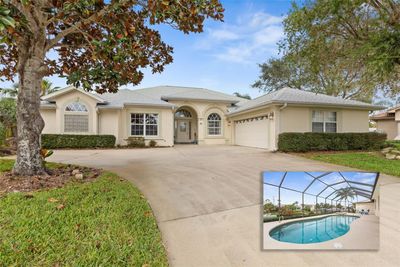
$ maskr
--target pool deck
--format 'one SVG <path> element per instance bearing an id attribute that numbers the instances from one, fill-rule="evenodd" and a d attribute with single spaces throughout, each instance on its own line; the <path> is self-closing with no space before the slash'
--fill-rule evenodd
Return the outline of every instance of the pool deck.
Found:
<path id="1" fill-rule="evenodd" d="M 275 227 L 286 223 L 305 220 L 310 218 L 298 218 L 289 220 L 263 223 L 263 249 L 266 250 L 379 250 L 379 217 L 372 215 L 362 215 L 361 217 L 350 224 L 350 230 L 346 234 L 335 239 L 319 243 L 305 244 L 297 244 L 278 241 L 270 237 L 269 232 Z M 319 215 L 311 218 L 322 218 L 333 215 Z M 347 215 L 355 215 L 350 213 Z"/>

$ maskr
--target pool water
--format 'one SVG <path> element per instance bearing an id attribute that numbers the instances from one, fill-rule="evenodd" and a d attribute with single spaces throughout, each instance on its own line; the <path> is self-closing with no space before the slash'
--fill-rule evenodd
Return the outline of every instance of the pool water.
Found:
<path id="1" fill-rule="evenodd" d="M 270 236 L 276 240 L 284 242 L 303 244 L 324 242 L 325 241 L 332 240 L 345 234 L 349 231 L 351 223 L 359 217 L 354 216 L 336 215 L 322 218 L 310 219 L 294 222 L 284 224 L 270 231 Z"/>

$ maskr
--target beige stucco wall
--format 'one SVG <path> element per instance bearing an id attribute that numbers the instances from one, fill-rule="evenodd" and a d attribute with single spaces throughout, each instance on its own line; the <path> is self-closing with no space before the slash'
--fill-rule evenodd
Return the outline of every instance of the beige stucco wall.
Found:
<path id="1" fill-rule="evenodd" d="M 371 215 L 375 215 L 375 203 L 373 202 L 369 202 L 367 203 L 356 203 L 356 211 L 359 212 L 362 210 L 366 211 L 365 212 L 369 210 L 369 214 Z"/>
<path id="2" fill-rule="evenodd" d="M 344 109 L 346 110 L 341 110 L 340 114 L 341 126 L 340 132 L 368 132 L 369 130 L 369 111 L 365 110 L 348 110 Z"/>
<path id="3" fill-rule="evenodd" d="M 337 108 L 315 107 L 300 107 L 286 106 L 288 107 L 279 110 L 280 117 L 279 124 L 279 133 L 288 132 L 312 132 L 312 110 L 330 111 L 337 112 L 337 132 L 369 132 L 369 112 L 365 110 L 341 109 Z"/>
<path id="4" fill-rule="evenodd" d="M 74 90 L 59 96 L 56 100 L 56 133 L 65 134 L 74 134 L 72 133 L 64 131 L 64 121 L 65 109 L 67 105 L 71 103 L 76 101 L 81 102 L 86 106 L 88 110 L 89 122 L 89 131 L 86 133 L 76 133 L 79 134 L 98 134 L 98 119 L 96 107 L 97 101 L 93 98 L 83 93 L 76 90 Z"/>
<path id="5" fill-rule="evenodd" d="M 395 113 L 395 119 L 396 121 L 400 121 L 400 109 L 398 109 Z"/>
<path id="6" fill-rule="evenodd" d="M 45 121 L 45 133 L 51 133 L 66 134 L 64 131 L 64 111 L 67 104 L 78 100 L 87 106 L 89 113 L 89 132 L 86 134 L 112 134 L 116 136 L 117 144 L 125 145 L 127 140 L 130 136 L 130 113 L 155 113 L 159 114 L 159 123 L 158 136 L 151 136 L 145 137 L 147 143 L 151 140 L 155 140 L 159 146 L 173 146 L 174 142 L 174 113 L 176 109 L 160 107 L 134 106 L 129 106 L 122 109 L 97 109 L 97 100 L 79 91 L 72 91 L 59 96 L 55 99 L 56 103 L 56 109 L 50 110 L 43 109 L 41 113 Z M 197 133 L 199 144 L 229 144 L 231 141 L 231 124 L 225 115 L 227 112 L 227 104 L 204 101 L 169 101 L 179 107 L 187 106 L 191 108 L 196 112 L 197 122 Z M 208 135 L 207 126 L 207 116 L 214 112 L 220 114 L 222 121 L 222 133 L 218 136 L 214 136 Z"/>
<path id="7" fill-rule="evenodd" d="M 337 112 L 337 132 L 369 132 L 369 117 L 368 119 L 369 112 L 366 110 L 358 110 L 334 108 L 319 107 L 274 105 L 267 108 L 261 108 L 255 111 L 251 111 L 236 115 L 230 116 L 233 122 L 240 120 L 273 113 L 275 117 L 270 121 L 268 137 L 269 150 L 277 150 L 278 134 L 285 132 L 312 132 L 312 110 L 333 111 Z M 233 129 L 232 134 L 232 140 L 235 140 L 235 132 Z M 249 141 L 249 145 L 254 146 L 257 144 L 252 144 L 254 140 Z M 255 129 L 249 128 L 249 136 L 251 136 L 251 131 Z"/>
<path id="8" fill-rule="evenodd" d="M 173 112 L 172 108 L 164 108 L 133 106 L 128 106 L 121 111 L 119 131 L 119 135 L 117 138 L 117 143 L 123 145 L 127 144 L 126 140 L 131 136 L 131 122 L 130 113 L 154 113 L 158 114 L 159 121 L 158 136 L 146 136 L 145 138 L 147 145 L 150 140 L 155 140 L 158 146 L 173 146 L 174 142 L 173 137 L 173 130 L 174 132 L 173 123 Z"/>
<path id="9" fill-rule="evenodd" d="M 197 138 L 199 144 L 235 144 L 235 121 L 273 114 L 273 118 L 268 118 L 268 125 L 261 123 L 255 128 L 250 125 L 248 130 L 249 142 L 243 142 L 250 146 L 257 146 L 258 139 L 262 139 L 264 135 L 267 140 L 263 140 L 263 147 L 267 144 L 269 150 L 277 150 L 278 135 L 283 132 L 311 132 L 312 110 L 319 110 L 336 111 L 338 132 L 368 132 L 368 111 L 330 108 L 320 107 L 290 106 L 274 105 L 227 117 L 228 108 L 229 104 L 209 101 L 169 101 L 176 105 L 175 109 L 168 107 L 129 106 L 122 109 L 97 109 L 97 99 L 75 90 L 61 95 L 56 98 L 56 109 L 42 109 L 41 113 L 45 121 L 45 133 L 64 133 L 64 122 L 65 106 L 74 101 L 82 102 L 87 106 L 89 113 L 89 134 L 112 134 L 116 136 L 117 144 L 125 145 L 130 133 L 130 113 L 159 113 L 159 127 L 158 136 L 146 136 L 146 142 L 152 139 L 156 141 L 159 146 L 174 146 L 174 112 L 181 107 L 188 107 L 195 112 L 193 116 L 197 118 Z M 215 136 L 208 134 L 207 123 L 207 117 L 212 113 L 218 113 L 222 120 L 222 130 L 221 135 Z M 242 128 L 241 134 L 246 134 L 246 129 Z M 253 131 L 266 131 L 264 133 Z M 246 138 L 242 135 L 241 139 Z"/>
<path id="10" fill-rule="evenodd" d="M 201 144 L 231 144 L 232 123 L 226 118 L 226 114 L 228 109 L 227 104 L 207 101 L 168 101 L 172 104 L 177 105 L 177 109 L 181 107 L 188 107 L 196 112 L 195 116 L 197 117 L 197 130 L 198 142 L 201 146 Z M 222 133 L 218 136 L 208 135 L 207 122 L 207 118 L 211 113 L 215 113 L 219 114 L 222 120 Z"/>
<path id="11" fill-rule="evenodd" d="M 99 108 L 98 113 L 99 123 L 98 121 L 99 134 L 108 134 L 113 135 L 115 136 L 117 140 L 117 144 L 119 144 L 120 143 L 119 136 L 120 122 L 119 124 L 120 118 L 120 109 L 100 109 Z"/>
<path id="12" fill-rule="evenodd" d="M 89 122 L 89 132 L 85 133 L 76 133 L 79 134 L 98 134 L 98 119 L 96 107 L 97 101 L 93 98 L 81 92 L 74 90 L 61 95 L 56 98 L 56 109 L 41 109 L 40 112 L 45 122 L 44 133 L 67 134 L 75 134 L 68 132 L 64 132 L 64 121 L 65 109 L 67 105 L 71 103 L 76 101 L 81 102 L 86 106 L 88 110 Z"/>
<path id="13" fill-rule="evenodd" d="M 379 182 L 376 186 L 372 199 L 374 200 L 374 204 L 375 214 L 376 216 L 380 216 L 380 187 Z"/>
<path id="14" fill-rule="evenodd" d="M 377 119 L 376 124 L 377 131 L 381 132 L 385 132 L 387 135 L 387 139 L 390 140 L 394 140 L 395 138 L 398 134 L 397 124 L 399 124 L 394 120 L 378 120 Z"/>
<path id="15" fill-rule="evenodd" d="M 280 122 L 279 133 L 288 132 L 310 132 L 312 128 L 311 123 L 312 109 L 303 107 L 294 107 L 288 106 L 285 108 L 279 110 L 280 116 Z"/>
<path id="16" fill-rule="evenodd" d="M 45 127 L 44 125 L 43 133 L 46 134 L 57 133 L 56 116 L 56 110 L 54 109 L 42 109 L 41 108 L 40 113 L 42 117 L 45 122 Z"/>

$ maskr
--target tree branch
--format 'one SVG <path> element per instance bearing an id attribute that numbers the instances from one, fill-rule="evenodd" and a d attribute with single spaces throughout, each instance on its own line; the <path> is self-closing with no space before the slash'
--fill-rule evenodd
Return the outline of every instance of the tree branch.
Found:
<path id="1" fill-rule="evenodd" d="M 68 28 L 58 33 L 54 38 L 47 41 L 47 44 L 45 50 L 48 51 L 56 45 L 63 38 L 72 33 L 74 33 L 78 31 L 81 26 L 90 23 L 94 21 L 98 22 L 97 21 L 98 18 L 103 16 L 113 8 L 119 5 L 122 5 L 129 1 L 125 1 L 115 2 L 94 13 L 88 17 L 79 21 Z"/>
<path id="2" fill-rule="evenodd" d="M 39 26 L 37 23 L 37 22 L 27 7 L 28 6 L 23 5 L 20 1 L 16 0 L 11 0 L 10 3 L 13 6 L 26 18 L 29 23 L 28 26 L 30 29 L 32 33 L 38 31 L 39 27 Z"/>

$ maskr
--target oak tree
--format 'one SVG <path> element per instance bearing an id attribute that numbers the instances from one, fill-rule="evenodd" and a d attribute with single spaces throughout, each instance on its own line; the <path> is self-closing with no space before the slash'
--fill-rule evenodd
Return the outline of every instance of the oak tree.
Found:
<path id="1" fill-rule="evenodd" d="M 201 0 L 193 1 L 171 0 L 113 0 L 109 1 L 93 0 L 0 0 L 0 75 L 3 79 L 12 80 L 18 77 L 17 118 L 18 123 L 17 158 L 13 170 L 15 174 L 28 175 L 40 174 L 44 172 L 40 152 L 40 137 L 44 124 L 39 112 L 42 80 L 44 76 L 57 75 L 66 77 L 67 83 L 100 93 L 117 91 L 119 86 L 130 83 L 136 85 L 143 79 L 143 68 L 150 68 L 153 72 L 162 72 L 165 65 L 172 62 L 172 47 L 163 42 L 158 31 L 153 28 L 154 24 L 167 24 L 185 33 L 202 32 L 205 19 L 210 18 L 217 20 L 223 20 L 223 8 L 218 0 Z"/>
<path id="2" fill-rule="evenodd" d="M 400 3 L 396 0 L 306 0 L 299 5 L 294 4 L 283 22 L 284 30 L 284 38 L 279 44 L 283 58 L 275 61 L 271 61 L 262 65 L 262 73 L 259 80 L 254 86 L 275 90 L 273 85 L 288 81 L 288 75 L 293 74 L 290 78 L 291 83 L 300 84 L 305 90 L 318 91 L 339 96 L 364 100 L 370 100 L 376 91 L 383 91 L 388 96 L 394 96 L 400 92 Z M 285 70 L 286 74 L 277 72 L 278 67 Z"/>

